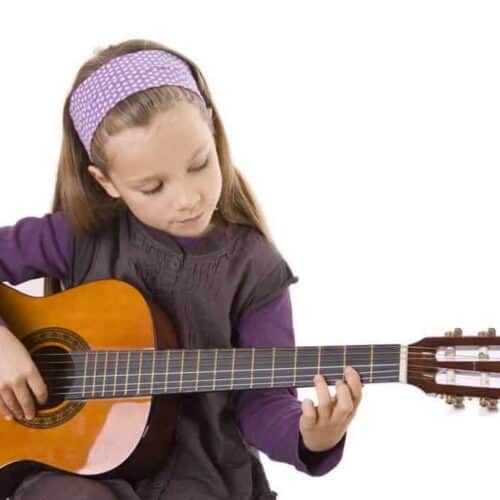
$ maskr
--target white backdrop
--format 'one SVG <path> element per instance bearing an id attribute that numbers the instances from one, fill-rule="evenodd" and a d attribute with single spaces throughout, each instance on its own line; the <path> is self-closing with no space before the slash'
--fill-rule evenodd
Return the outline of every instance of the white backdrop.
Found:
<path id="1" fill-rule="evenodd" d="M 489 326 L 500 327 L 499 147 L 500 75 L 498 60 L 500 41 L 500 9 L 497 2 L 426 0 L 414 1 L 286 2 L 194 2 L 96 2 L 79 3 L 22 2 L 3 5 L 1 17 L 2 168 L 0 225 L 10 225 L 25 216 L 49 212 L 61 139 L 62 103 L 79 66 L 98 48 L 130 38 L 149 38 L 175 48 L 195 61 L 204 73 L 227 131 L 232 153 L 259 197 L 277 245 L 300 281 L 291 287 L 297 345 L 326 345 L 368 343 L 412 343 L 426 336 L 438 336 L 459 325 L 467 336 Z M 456 500 L 496 493 L 492 479 L 498 471 L 496 447 L 500 445 L 500 415 L 485 415 L 474 400 L 460 413 L 408 384 L 365 385 L 361 407 L 350 427 L 343 460 L 337 468 L 323 477 L 310 477 L 262 455 L 263 464 L 280 499 L 367 497 L 390 499 L 453 496 Z M 28 294 L 42 295 L 41 279 L 17 286 Z M 313 389 L 303 388 L 298 395 L 317 400 Z"/>

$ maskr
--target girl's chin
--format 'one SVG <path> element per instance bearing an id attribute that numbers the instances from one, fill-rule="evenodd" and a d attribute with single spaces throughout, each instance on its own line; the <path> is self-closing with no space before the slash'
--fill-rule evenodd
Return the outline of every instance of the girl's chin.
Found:
<path id="1" fill-rule="evenodd" d="M 177 224 L 172 234 L 175 236 L 183 237 L 201 237 L 205 235 L 211 231 L 215 226 L 213 220 L 206 224 L 206 216 L 204 213 L 199 219 L 191 223 L 181 224 Z"/>

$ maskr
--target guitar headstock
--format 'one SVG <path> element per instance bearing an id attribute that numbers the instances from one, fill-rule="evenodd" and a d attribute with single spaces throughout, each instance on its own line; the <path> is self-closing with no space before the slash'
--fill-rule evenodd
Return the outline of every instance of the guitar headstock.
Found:
<path id="1" fill-rule="evenodd" d="M 456 328 L 452 331 L 445 332 L 444 337 L 428 337 L 408 346 L 407 359 L 407 382 L 420 388 L 428 394 L 443 397 L 448 404 L 452 404 L 456 408 L 464 408 L 464 398 L 479 398 L 480 405 L 490 410 L 497 410 L 497 402 L 500 395 L 500 339 L 496 335 L 495 328 L 489 328 L 473 336 L 464 336 L 461 328 Z"/>

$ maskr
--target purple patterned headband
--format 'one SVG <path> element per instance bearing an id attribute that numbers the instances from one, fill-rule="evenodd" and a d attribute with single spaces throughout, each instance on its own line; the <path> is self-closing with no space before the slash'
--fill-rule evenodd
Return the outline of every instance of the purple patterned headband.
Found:
<path id="1" fill-rule="evenodd" d="M 167 85 L 181 86 L 195 92 L 204 101 L 189 67 L 185 62 L 175 55 L 164 50 L 148 49 L 130 53 L 114 58 L 96 70 L 79 85 L 73 92 L 70 99 L 69 112 L 78 135 L 90 158 L 91 142 L 96 129 L 109 110 L 119 102 L 132 94 L 145 89 Z"/>

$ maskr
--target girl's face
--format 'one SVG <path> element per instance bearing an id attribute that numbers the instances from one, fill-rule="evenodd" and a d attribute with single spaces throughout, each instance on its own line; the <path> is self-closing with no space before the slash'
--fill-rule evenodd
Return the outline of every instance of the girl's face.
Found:
<path id="1" fill-rule="evenodd" d="M 211 219 L 222 191 L 222 178 L 215 143 L 209 127 L 195 106 L 185 102 L 179 102 L 174 108 L 159 114 L 148 127 L 137 127 L 126 130 L 110 138 L 105 148 L 110 162 L 109 179 L 97 167 L 89 164 L 88 171 L 113 198 L 121 197 L 133 214 L 145 224 L 178 236 L 202 236 L 212 229 Z M 181 221 L 201 214 L 201 218 L 189 223 Z"/>

